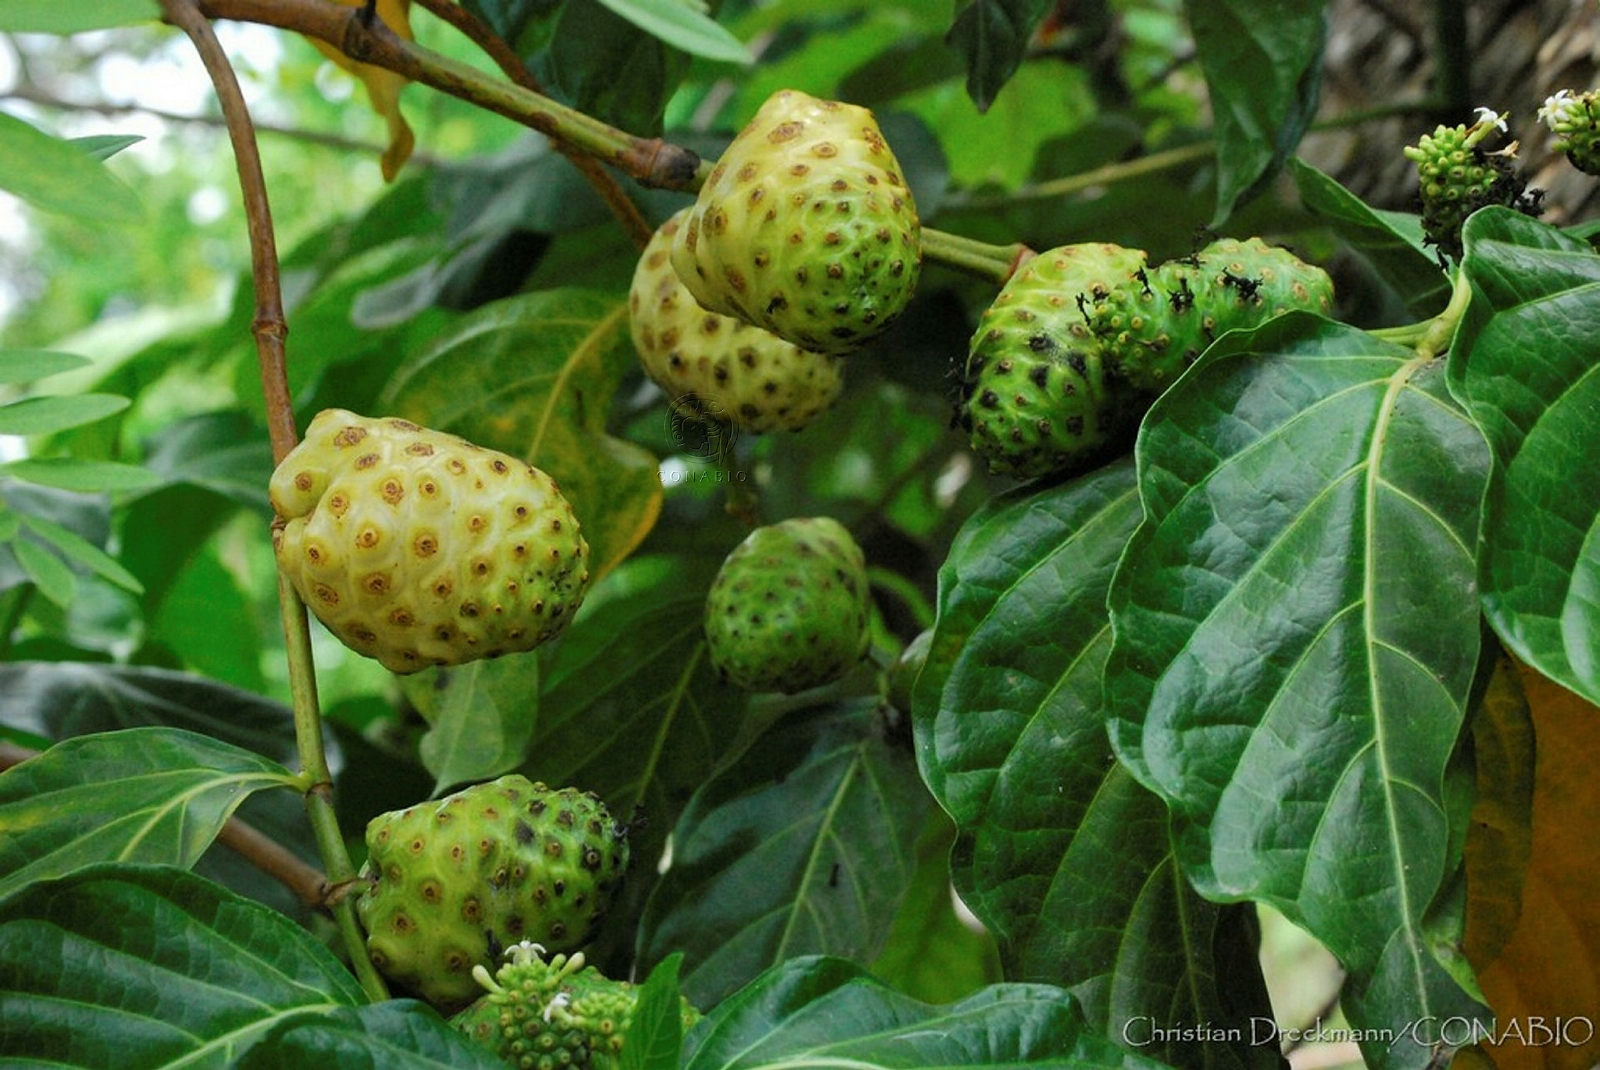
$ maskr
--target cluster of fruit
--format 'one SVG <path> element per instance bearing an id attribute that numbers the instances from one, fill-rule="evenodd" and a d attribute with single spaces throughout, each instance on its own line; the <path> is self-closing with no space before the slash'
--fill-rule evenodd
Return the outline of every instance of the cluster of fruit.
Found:
<path id="1" fill-rule="evenodd" d="M 1283 249 L 1252 240 L 1217 239 L 1194 254 L 1149 267 L 1145 252 L 1110 244 L 1074 244 L 1046 251 L 1021 266 L 982 315 L 959 377 L 956 422 L 969 433 L 972 447 L 996 471 L 1022 480 L 1078 470 L 1100 458 L 1130 432 L 1147 405 L 1225 331 L 1252 327 L 1291 309 L 1330 313 L 1334 288 L 1328 275 Z"/>
<path id="2" fill-rule="evenodd" d="M 1481 107 L 1474 123 L 1440 127 L 1403 151 L 1418 167 L 1421 220 L 1425 241 L 1437 248 L 1443 256 L 1459 261 L 1463 254 L 1462 229 L 1468 217 L 1482 207 L 1504 206 L 1535 217 L 1541 213 L 1542 192 L 1529 189 L 1518 170 L 1518 144 L 1515 140 L 1494 151 L 1485 147 L 1494 136 L 1507 131 L 1506 117 Z"/>

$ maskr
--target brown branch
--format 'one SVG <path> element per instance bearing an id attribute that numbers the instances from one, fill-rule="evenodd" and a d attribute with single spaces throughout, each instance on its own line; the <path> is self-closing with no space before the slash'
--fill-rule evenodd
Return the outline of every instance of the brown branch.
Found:
<path id="1" fill-rule="evenodd" d="M 513 49 L 488 26 L 455 0 L 416 0 L 421 6 L 455 28 L 485 52 L 512 82 L 536 93 L 543 93 L 542 87 Z M 653 234 L 653 229 L 618 181 L 597 159 L 560 140 L 553 140 L 552 144 L 581 173 L 641 250 L 647 245 Z"/>
<path id="2" fill-rule="evenodd" d="M 250 243 L 256 307 L 251 329 L 256 340 L 266 405 L 266 414 L 275 463 L 280 462 L 298 442 L 286 372 L 285 341 L 287 326 L 282 303 L 280 274 L 269 202 L 253 123 L 235 73 L 209 21 L 192 0 L 160 0 L 167 19 L 186 33 L 194 44 L 217 92 L 234 152 L 241 185 Z"/>
<path id="3" fill-rule="evenodd" d="M 292 892 L 300 903 L 312 909 L 325 909 L 330 902 L 332 890 L 322 873 L 242 819 L 231 817 L 225 823 L 215 839 Z M 39 751 L 6 742 L 0 742 L 0 770 L 9 769 L 37 756 Z"/>
<path id="4" fill-rule="evenodd" d="M 640 139 L 523 87 L 498 80 L 471 66 L 449 58 L 402 38 L 380 20 L 365 17 L 362 10 L 323 0 L 195 0 L 207 16 L 252 22 L 283 28 L 327 42 L 352 59 L 387 69 L 530 127 L 612 165 L 648 187 L 695 190 L 710 168 L 694 152 L 653 139 Z"/>

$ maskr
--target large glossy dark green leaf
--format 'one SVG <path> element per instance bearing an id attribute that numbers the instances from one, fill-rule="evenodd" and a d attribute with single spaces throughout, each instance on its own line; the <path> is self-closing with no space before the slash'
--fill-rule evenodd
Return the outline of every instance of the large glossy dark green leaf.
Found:
<path id="1" fill-rule="evenodd" d="M 1115 635 L 1104 678 L 1117 753 L 1140 779 L 1168 800 L 1179 827 L 1179 859 L 1198 888 L 1211 899 L 1267 901 L 1322 941 L 1349 969 L 1345 1008 L 1358 1028 L 1395 1030 L 1392 1046 L 1368 1036 L 1362 1052 L 1373 1068 L 1429 1065 L 1428 1039 L 1405 1029 L 1425 1017 L 1484 1014 L 1436 956 L 1423 920 L 1460 858 L 1446 806 L 1446 771 L 1463 722 L 1480 642 L 1474 552 L 1489 458 L 1481 434 L 1444 389 L 1442 364 L 1342 325 L 1293 314 L 1250 334 L 1228 334 L 1150 410 L 1137 446 L 1145 519 L 1120 561 L 1109 598 Z"/>
<path id="2" fill-rule="evenodd" d="M 1240 201 L 1252 195 L 1280 169 L 1294 150 L 1315 112 L 1326 32 L 1324 0 L 1185 0 L 1184 8 L 1193 32 L 1199 62 L 1206 78 L 1217 140 L 1218 180 L 1216 223 L 1226 219 Z"/>
<path id="3" fill-rule="evenodd" d="M 1468 255 L 1461 270 L 1473 293 L 1450 356 L 1450 383 L 1482 427 L 1494 451 L 1495 466 L 1487 503 L 1483 567 L 1484 609 L 1507 647 L 1545 674 L 1594 702 L 1600 702 L 1600 427 L 1600 260 L 1586 244 L 1515 213 L 1496 209 L 1473 216 L 1466 231 Z"/>
<path id="4" fill-rule="evenodd" d="M 1057 987 L 1028 984 L 997 984 L 957 1003 L 930 1005 L 893 992 L 852 963 L 835 958 L 801 958 L 775 967 L 718 1005 L 694 1031 L 685 1070 L 757 1070 L 761 1068 L 832 1067 L 860 1070 L 960 1067 L 998 1067 L 1073 1070 L 1153 1070 L 1160 1065 L 1120 1049 L 1089 1030 L 1073 997 Z"/>
<path id="5" fill-rule="evenodd" d="M 1037 26 L 1053 6 L 1046 0 L 967 0 L 958 10 L 946 40 L 963 59 L 967 69 L 967 92 L 980 111 L 985 111 L 1019 66 Z"/>
<path id="6" fill-rule="evenodd" d="M 697 1006 L 710 1006 L 764 970 L 798 955 L 829 954 L 867 962 L 883 947 L 896 907 L 908 888 L 915 867 L 914 848 L 930 803 L 909 752 L 883 740 L 873 704 L 853 704 L 792 713 L 737 761 L 698 792 L 674 830 L 672 863 L 647 904 L 639 940 L 639 960 L 651 964 L 676 951 L 685 954 L 684 991 Z"/>
<path id="7" fill-rule="evenodd" d="M 653 555 L 629 559 L 600 585 L 554 649 L 542 650 L 542 690 L 538 705 L 539 721 L 521 773 L 553 785 L 577 784 L 603 797 L 620 821 L 643 818 L 629 833 L 633 860 L 622 903 L 614 902 L 603 939 L 609 946 L 589 955 L 594 960 L 613 952 L 624 966 L 632 961 L 633 922 L 642 908 L 667 837 L 693 794 L 727 759 L 749 743 L 748 695 L 720 681 L 705 654 L 702 623 L 706 593 L 721 558 Z"/>
<path id="8" fill-rule="evenodd" d="M 0 666 L 0 722 L 38 737 L 54 740 L 144 726 L 165 726 L 186 729 L 241 747 L 291 768 L 297 763 L 292 713 L 286 705 L 191 674 L 161 669 L 59 662 L 17 662 Z M 236 814 L 314 866 L 320 863 L 301 799 L 294 792 L 255 792 L 240 805 Z M 226 848 L 217 844 L 195 865 L 195 871 L 288 913 L 303 909 L 285 888 Z M 344 765 L 339 746 L 327 739 L 327 758 L 336 771 Z"/>
<path id="9" fill-rule="evenodd" d="M 504 1070 L 507 1064 L 482 1044 L 473 1041 L 447 1023 L 430 1006 L 413 1000 L 394 1000 L 352 1008 L 332 1007 L 319 1013 L 286 1017 L 248 1051 L 238 1070 L 382 1070 Z"/>
<path id="10" fill-rule="evenodd" d="M 590 567 L 596 579 L 627 556 L 649 532 L 659 512 L 662 494 L 656 458 L 640 447 L 606 434 L 607 407 L 621 380 L 638 363 L 628 332 L 626 303 L 602 295 L 566 290 L 535 293 L 491 304 L 465 318 L 402 368 L 384 397 L 383 410 L 522 458 L 553 475 L 572 504 L 591 548 Z"/>
<path id="11" fill-rule="evenodd" d="M 526 27 L 517 43 L 520 54 L 530 63 L 543 85 L 559 98 L 586 113 L 642 137 L 659 136 L 666 103 L 688 69 L 690 58 L 611 10 L 599 0 L 564 0 L 551 23 Z"/>
<path id="12" fill-rule="evenodd" d="M 1105 725 L 1101 678 L 1112 635 L 1105 602 L 1114 567 L 1142 515 L 1131 459 L 1048 489 L 1022 488 L 994 500 L 965 524 L 941 572 L 939 614 L 929 658 L 913 693 L 919 757 L 927 783 L 960 829 L 951 861 L 957 890 L 999 941 L 1009 978 L 1063 984 L 1081 1001 L 1090 1025 L 1115 1040 L 1151 1021 L 1211 1022 L 1222 1030 L 1271 1013 L 1259 974 L 1221 978 L 1217 960 L 1221 911 L 1190 890 L 1173 857 L 1166 805 L 1115 762 Z M 1224 1042 L 1218 1036 L 1154 1043 L 1146 1053 L 1193 1068 L 1274 1062 L 1272 1049 Z"/>
<path id="13" fill-rule="evenodd" d="M 20 662 L 0 665 L 0 721 L 27 732 L 55 740 L 94 733 L 148 726 L 181 728 L 239 746 L 282 764 L 294 763 L 296 754 L 292 713 L 286 705 L 193 675 L 164 669 L 73 663 Z M 337 767 L 337 750 L 329 755 Z"/>
<path id="14" fill-rule="evenodd" d="M 1288 162 L 1303 205 L 1324 221 L 1371 263 L 1378 275 L 1391 286 L 1412 314 L 1421 319 L 1441 313 L 1450 297 L 1450 279 L 1438 263 L 1437 254 L 1424 245 L 1420 217 L 1414 214 L 1371 208 L 1334 179 L 1296 158 Z"/>
<path id="15" fill-rule="evenodd" d="M 294 786 L 297 780 L 283 766 L 228 744 L 178 729 L 141 728 L 69 739 L 0 775 L 0 897 L 11 894 L 29 883 L 59 876 L 104 861 L 125 861 L 190 866 L 206 851 L 224 822 L 248 795 L 265 788 Z"/>
<path id="16" fill-rule="evenodd" d="M 9 1066 L 81 1067 L 85 1070 L 229 1067 L 276 1024 L 303 1015 L 318 1015 L 356 1006 L 364 999 L 350 975 L 318 940 L 278 913 L 178 868 L 116 865 L 95 867 L 64 879 L 37 884 L 0 904 L 0 1004 L 5 1008 L 5 1028 L 0 1030 L 0 1061 Z"/>

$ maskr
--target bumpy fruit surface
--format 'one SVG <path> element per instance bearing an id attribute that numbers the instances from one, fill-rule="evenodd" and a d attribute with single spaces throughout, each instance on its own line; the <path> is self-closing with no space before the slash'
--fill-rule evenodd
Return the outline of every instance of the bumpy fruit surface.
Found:
<path id="1" fill-rule="evenodd" d="M 987 460 L 991 471 L 1025 479 L 1081 467 L 1101 454 L 1127 427 L 1138 410 L 1124 387 L 1106 375 L 1100 342 L 1088 329 L 1084 312 L 1142 272 L 1145 253 L 1108 244 L 1078 244 L 1047 250 L 1018 269 L 980 319 L 962 375 L 956 421 L 969 432 L 972 449 Z"/>
<path id="2" fill-rule="evenodd" d="M 1539 215 L 1541 195 L 1529 190 L 1517 170 L 1516 141 L 1494 152 L 1484 150 L 1483 143 L 1497 131 L 1505 130 L 1505 121 L 1488 109 L 1480 109 L 1480 116 L 1474 124 L 1451 127 L 1439 126 L 1432 135 L 1423 135 L 1416 146 L 1407 146 L 1404 153 L 1417 165 L 1425 242 L 1437 246 L 1443 254 L 1459 261 L 1463 253 L 1461 234 L 1466 219 L 1478 209 L 1493 205 L 1509 207 L 1530 215 Z"/>
<path id="3" fill-rule="evenodd" d="M 369 857 L 361 874 L 371 882 L 355 904 L 373 964 L 389 979 L 443 1009 L 458 1009 L 479 994 L 472 968 L 494 964 L 504 947 L 527 939 L 559 951 L 573 951 L 592 938 L 626 870 L 629 852 L 625 828 L 617 824 L 598 797 L 569 788 L 554 790 L 515 774 L 440 799 L 376 817 L 365 830 Z"/>
<path id="4" fill-rule="evenodd" d="M 1218 239 L 1191 256 L 1166 262 L 1113 291 L 1089 310 L 1090 329 L 1103 342 L 1110 373 L 1142 392 L 1156 394 L 1172 383 L 1218 336 L 1232 329 L 1248 329 L 1295 308 L 1326 315 L 1332 310 L 1333 288 L 1330 277 L 1319 268 L 1304 263 L 1287 250 L 1252 238 L 1246 240 Z"/>
<path id="5" fill-rule="evenodd" d="M 920 269 L 920 227 L 915 206 L 900 169 L 870 110 L 785 89 L 771 96 L 721 156 L 673 244 L 673 264 L 685 284 L 704 308 L 745 319 L 807 350 L 835 353 L 849 352 L 883 331 L 904 309 L 914 292 Z"/>
<path id="6" fill-rule="evenodd" d="M 283 523 L 273 534 L 277 563 L 314 614 L 344 643 L 398 673 L 528 650 L 560 633 L 583 600 L 588 578 L 588 548 L 571 508 L 550 476 L 518 459 L 400 419 L 370 419 L 341 410 L 325 410 L 311 422 L 304 441 L 280 463 L 270 482 L 271 503 Z"/>
<path id="7" fill-rule="evenodd" d="M 486 969 L 475 970 L 478 982 L 488 992 L 450 1021 L 452 1025 L 520 1070 L 611 1069 L 619 1068 L 626 1035 L 639 996 L 632 983 L 608 979 L 592 966 L 585 966 L 583 955 L 556 955 L 544 962 L 539 945 L 524 943 L 507 950 L 508 962 L 491 977 Z M 681 1024 L 685 1032 L 699 1020 L 701 1014 L 684 999 L 681 1004 Z"/>
<path id="8" fill-rule="evenodd" d="M 801 430 L 825 412 L 842 390 L 842 357 L 808 351 L 735 317 L 722 315 L 702 308 L 680 280 L 671 263 L 671 245 L 690 209 L 683 209 L 658 228 L 638 261 L 630 293 L 630 321 L 633 340 L 646 372 L 680 413 L 698 419 L 715 419 L 755 433 Z"/>
<path id="9" fill-rule="evenodd" d="M 794 519 L 756 529 L 727 557 L 711 588 L 706 605 L 705 628 L 711 661 L 724 676 L 747 690 L 793 693 L 838 680 L 863 658 L 868 644 L 868 587 L 863 553 L 843 525 L 828 517 Z"/>

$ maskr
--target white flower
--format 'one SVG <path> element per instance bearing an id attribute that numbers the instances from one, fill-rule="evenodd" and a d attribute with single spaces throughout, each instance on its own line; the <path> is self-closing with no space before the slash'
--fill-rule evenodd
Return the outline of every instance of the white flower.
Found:
<path id="1" fill-rule="evenodd" d="M 1582 107 L 1582 101 L 1568 89 L 1563 89 L 1546 99 L 1537 114 L 1538 119 L 1554 131 L 1561 126 L 1578 120 Z"/>
<path id="2" fill-rule="evenodd" d="M 542 945 L 528 940 L 524 940 L 504 950 L 504 957 L 519 965 L 527 963 L 542 956 L 546 950 Z"/>
<path id="3" fill-rule="evenodd" d="M 1508 126 L 1506 120 L 1506 114 L 1497 113 L 1491 108 L 1481 106 L 1476 109 L 1476 118 L 1474 126 L 1491 123 L 1502 132 L 1508 131 Z"/>
<path id="4" fill-rule="evenodd" d="M 543 1019 L 547 1024 L 551 1021 L 553 1012 L 558 1008 L 568 1006 L 571 1002 L 570 994 L 563 992 L 553 997 L 545 1007 L 543 1014 Z"/>

